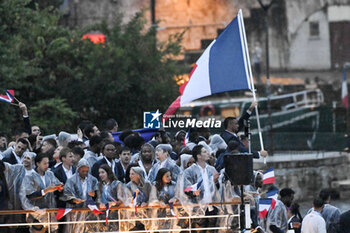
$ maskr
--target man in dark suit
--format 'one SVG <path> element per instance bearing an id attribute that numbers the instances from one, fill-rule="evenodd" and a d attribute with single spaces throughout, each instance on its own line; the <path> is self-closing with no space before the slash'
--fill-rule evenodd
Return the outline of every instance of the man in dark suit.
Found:
<path id="1" fill-rule="evenodd" d="M 108 164 L 112 169 L 112 170 L 116 176 L 117 172 L 117 170 L 115 160 L 114 160 L 116 157 L 116 148 L 113 142 L 108 142 L 103 146 L 102 150 L 103 158 L 97 161 L 93 166 L 91 170 L 91 174 L 98 179 L 99 179 L 99 167 L 103 164 Z"/>
<path id="2" fill-rule="evenodd" d="M 9 157 L 7 157 L 3 158 L 3 161 L 12 164 L 22 164 L 23 160 L 23 154 L 27 149 L 29 146 L 29 141 L 23 138 L 19 138 L 17 141 L 17 142 Z"/>
<path id="3" fill-rule="evenodd" d="M 67 180 L 71 177 L 72 177 L 76 170 L 73 166 L 73 154 L 69 148 L 65 147 L 64 148 L 63 147 L 59 153 L 60 162 L 61 160 L 63 162 L 52 171 L 58 180 L 64 184 L 65 184 Z M 56 191 L 55 194 L 57 206 L 59 208 L 66 208 L 66 202 L 60 200 L 60 197 L 64 194 L 61 192 Z M 59 224 L 59 226 L 58 233 L 62 233 L 65 232 L 64 229 L 65 224 Z M 62 222 L 66 221 L 66 217 L 63 218 L 58 221 Z"/>
<path id="4" fill-rule="evenodd" d="M 119 156 L 120 160 L 117 164 L 116 162 L 117 171 L 117 173 L 116 175 L 119 181 L 123 182 L 123 183 L 127 182 L 125 180 L 126 170 L 128 167 L 130 163 L 131 159 L 131 149 L 127 147 L 123 147 L 121 150 L 120 154 Z"/>
<path id="5" fill-rule="evenodd" d="M 228 145 L 230 141 L 235 141 L 239 143 L 239 145 L 238 149 L 240 153 L 248 153 L 248 148 L 246 147 L 245 146 L 237 135 L 237 134 L 244 126 L 244 121 L 247 121 L 251 115 L 254 109 L 257 104 L 256 102 L 252 102 L 252 103 L 247 111 L 243 113 L 243 114 L 238 121 L 235 117 L 229 117 L 225 118 L 224 123 L 225 132 L 222 132 L 220 136 L 224 139 L 227 145 Z M 253 155 L 254 158 L 258 158 L 261 156 L 266 157 L 267 155 L 267 151 L 263 150 L 262 150 L 258 152 L 256 151 L 252 151 Z"/>
<path id="6" fill-rule="evenodd" d="M 62 162 L 59 166 L 56 167 L 53 171 L 55 175 L 58 179 L 60 181 L 64 184 L 66 183 L 67 179 L 69 179 L 75 172 L 75 167 L 73 167 L 73 155 L 70 149 L 66 147 L 65 147 L 63 148 L 62 148 L 59 154 L 59 157 Z"/>

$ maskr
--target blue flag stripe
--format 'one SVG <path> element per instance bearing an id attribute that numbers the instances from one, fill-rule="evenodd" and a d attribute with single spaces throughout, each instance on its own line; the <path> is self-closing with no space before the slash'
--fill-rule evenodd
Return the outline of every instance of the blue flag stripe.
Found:
<path id="1" fill-rule="evenodd" d="M 259 204 L 266 204 L 267 205 L 272 203 L 272 199 L 270 198 L 262 198 L 264 199 L 259 199 Z"/>
<path id="2" fill-rule="evenodd" d="M 247 75 L 244 56 L 242 46 L 242 39 L 240 35 L 240 30 L 238 22 L 238 17 L 236 17 L 227 27 L 216 40 L 212 46 L 210 50 L 209 61 L 209 66 L 210 86 L 212 94 L 228 91 L 239 90 L 248 90 L 249 86 L 247 80 Z"/>
<path id="3" fill-rule="evenodd" d="M 263 173 L 265 174 L 274 170 L 273 168 L 270 168 L 268 169 Z"/>

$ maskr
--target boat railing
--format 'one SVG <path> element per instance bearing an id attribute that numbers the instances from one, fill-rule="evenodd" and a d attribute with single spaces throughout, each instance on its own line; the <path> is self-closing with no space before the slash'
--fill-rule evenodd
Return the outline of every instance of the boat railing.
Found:
<path id="1" fill-rule="evenodd" d="M 322 91 L 319 89 L 312 90 L 307 90 L 291 93 L 280 95 L 275 95 L 270 97 L 272 108 L 276 111 L 284 111 L 304 107 L 317 107 L 321 105 L 324 101 L 324 97 Z M 258 98 L 260 108 L 262 112 L 267 112 L 265 110 L 260 107 L 265 105 L 261 103 L 267 103 L 268 99 L 269 98 L 263 97 Z M 241 109 L 241 113 L 250 105 L 250 101 L 247 101 L 242 104 Z"/>
<path id="2" fill-rule="evenodd" d="M 123 223 L 126 223 L 130 221 L 137 221 L 141 222 L 146 221 L 167 221 L 174 220 L 178 221 L 183 220 L 187 220 L 189 225 L 185 228 L 161 229 L 133 230 L 132 232 L 138 233 L 149 232 L 190 232 L 194 230 L 198 231 L 215 230 L 232 231 L 234 227 L 238 232 L 240 220 L 239 207 L 240 201 L 234 199 L 232 202 L 214 203 L 206 204 L 212 206 L 216 206 L 225 209 L 225 206 L 231 206 L 234 212 L 229 214 L 225 210 L 216 215 L 208 216 L 194 214 L 190 211 L 178 216 L 164 217 L 154 217 L 150 216 L 144 217 L 140 216 L 131 218 L 123 218 L 120 213 L 124 210 L 127 211 L 135 211 L 134 207 L 111 207 L 109 211 L 118 211 L 118 218 L 113 219 L 109 217 L 108 220 L 108 224 L 118 224 L 119 233 L 126 232 L 131 232 L 128 230 L 121 231 Z M 97 217 L 96 220 L 70 221 L 53 221 L 57 213 L 58 209 L 45 209 L 45 213 L 47 217 L 45 222 L 35 222 L 31 223 L 23 222 L 10 222 L 4 223 L 3 221 L 0 225 L 0 232 L 3 227 L 8 227 L 12 228 L 34 226 L 42 226 L 46 227 L 48 233 L 55 232 L 51 229 L 52 225 L 71 224 L 106 224 L 106 219 L 102 218 L 106 216 Z M 222 224 L 209 227 L 196 227 L 192 226 L 192 222 L 196 219 L 210 219 L 212 218 L 221 219 L 220 223 Z M 4 210 L 0 212 L 0 216 L 19 215 L 28 215 L 36 212 L 29 210 Z M 138 211 L 142 211 L 142 209 L 169 209 L 169 206 L 165 207 L 164 206 L 156 205 L 157 206 L 137 207 Z M 174 208 L 180 209 L 200 207 L 200 204 L 183 205 L 175 204 Z M 77 208 L 71 210 L 68 214 L 76 212 L 91 212 L 91 210 L 87 208 Z M 249 209 L 249 205 L 246 205 L 246 209 Z M 102 232 L 112 232 L 114 231 L 104 231 Z"/>
<path id="3" fill-rule="evenodd" d="M 318 89 L 314 90 L 307 90 L 299 92 L 292 93 L 284 95 L 272 97 L 271 99 L 276 100 L 291 97 L 293 101 L 292 103 L 287 104 L 280 109 L 284 110 L 287 110 L 295 108 L 304 107 L 302 106 L 311 107 L 316 107 L 320 105 L 320 104 L 324 102 L 324 97 L 322 92 Z"/>

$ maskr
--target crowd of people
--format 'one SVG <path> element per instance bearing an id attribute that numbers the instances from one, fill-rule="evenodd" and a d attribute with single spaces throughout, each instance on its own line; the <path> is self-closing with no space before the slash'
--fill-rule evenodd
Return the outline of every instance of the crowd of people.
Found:
<path id="1" fill-rule="evenodd" d="M 48 221 L 57 222 L 54 214 L 48 215 L 45 210 L 56 208 L 84 208 L 96 204 L 99 210 L 105 210 L 111 207 L 133 207 L 109 211 L 109 219 L 128 219 L 118 224 L 112 222 L 108 224 L 78 223 L 50 225 L 51 232 L 69 232 L 124 231 L 168 229 L 194 227 L 211 227 L 228 224 L 219 218 L 197 218 L 190 222 L 183 219 L 174 218 L 174 216 L 232 214 L 239 209 L 233 205 L 210 205 L 210 203 L 218 203 L 231 202 L 239 197 L 240 191 L 237 186 L 233 185 L 225 172 L 225 158 L 229 155 L 249 152 L 246 134 L 238 135 L 244 126 L 244 121 L 248 120 L 257 103 L 253 102 L 249 108 L 239 119 L 230 116 L 224 120 L 224 129 L 221 134 L 211 135 L 209 129 L 204 128 L 180 130 L 173 136 L 163 130 L 159 130 L 148 141 L 135 131 L 127 130 L 120 133 L 117 141 L 112 135 L 118 131 L 118 122 L 113 119 L 106 120 L 105 131 L 100 131 L 95 124 L 87 120 L 82 121 L 77 128 L 77 136 L 64 132 L 54 135 L 42 136 L 39 125 L 30 125 L 26 104 L 18 103 L 23 115 L 24 128 L 14 132 L 13 141 L 7 143 L 8 136 L 0 133 L 0 210 L 32 210 L 26 215 L 0 215 L 0 223 L 28 223 L 28 227 L 2 227 L 0 232 L 47 232 L 48 226 L 34 223 L 44 223 Z M 252 228 L 257 232 L 287 232 L 288 228 L 302 233 L 323 232 L 347 232 L 341 230 L 342 217 L 339 210 L 329 204 L 329 193 L 324 191 L 314 202 L 313 210 L 302 220 L 297 204 L 293 202 L 294 192 L 291 188 L 281 189 L 275 207 L 270 209 L 265 218 L 259 218 L 259 198 L 275 187 L 273 184 L 263 185 L 262 171 L 254 171 L 254 177 L 251 184 L 244 186 L 244 199 L 251 204 Z M 59 220 L 71 222 L 102 220 L 106 218 L 107 211 L 99 215 L 86 211 L 72 211 Z M 267 151 L 251 151 L 254 158 L 267 157 Z M 169 216 L 169 220 L 158 221 L 141 219 Z M 234 220 L 229 224 L 233 229 L 238 229 L 238 222 Z M 327 231 L 314 231 L 315 227 L 323 227 Z M 145 208 L 156 206 L 159 208 Z"/>

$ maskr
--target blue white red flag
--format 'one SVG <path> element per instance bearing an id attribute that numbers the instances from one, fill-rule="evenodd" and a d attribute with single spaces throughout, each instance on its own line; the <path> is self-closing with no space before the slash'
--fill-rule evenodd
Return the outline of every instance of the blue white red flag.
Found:
<path id="1" fill-rule="evenodd" d="M 110 211 L 109 207 L 109 203 L 107 203 L 106 206 L 106 219 L 105 223 L 108 224 L 109 211 Z"/>
<path id="2" fill-rule="evenodd" d="M 185 192 L 195 191 L 199 190 L 200 187 L 203 181 L 202 179 L 200 182 L 199 180 L 199 182 L 184 189 Z"/>
<path id="3" fill-rule="evenodd" d="M 171 214 L 178 219 L 178 218 L 174 211 L 173 203 L 171 202 L 169 202 L 169 206 Z"/>
<path id="4" fill-rule="evenodd" d="M 182 85 L 179 89 L 180 95 L 169 107 L 163 116 L 163 121 L 166 121 L 170 116 L 174 114 L 177 109 L 185 104 L 197 99 L 214 94 L 228 91 L 243 90 L 251 90 L 252 86 L 250 82 L 249 73 L 249 64 L 250 64 L 247 52 L 248 50 L 246 43 L 242 11 L 240 10 L 237 16 L 215 40 L 210 44 L 197 61 L 193 69 L 190 74 L 190 78 L 188 82 Z"/>
<path id="5" fill-rule="evenodd" d="M 189 140 L 190 128 L 189 128 L 185 135 L 185 136 L 183 144 L 184 146 L 188 145 L 186 144 L 189 143 Z"/>
<path id="6" fill-rule="evenodd" d="M 271 198 L 261 198 L 263 199 L 259 199 L 259 217 L 261 218 L 265 218 L 270 208 L 270 206 L 273 210 L 275 207 L 276 202 Z"/>
<path id="7" fill-rule="evenodd" d="M 86 203 L 89 209 L 96 215 L 103 213 L 103 212 L 100 211 L 97 207 L 96 203 L 92 200 L 88 200 L 87 202 L 86 200 Z"/>
<path id="8" fill-rule="evenodd" d="M 273 200 L 277 201 L 278 197 L 279 189 L 275 188 L 271 190 L 266 193 L 266 194 L 268 198 L 272 198 Z"/>
<path id="9" fill-rule="evenodd" d="M 263 178 L 263 184 L 266 184 L 275 183 L 275 179 L 274 170 L 273 168 L 271 168 L 267 169 L 264 173 Z"/>
<path id="10" fill-rule="evenodd" d="M 137 212 L 137 200 L 138 192 L 134 192 L 133 194 L 133 198 L 132 202 L 135 209 L 136 214 Z"/>
<path id="11" fill-rule="evenodd" d="M 4 101 L 5 102 L 10 103 L 14 102 L 14 90 L 6 90 L 6 95 L 0 95 L 0 101 Z"/>
<path id="12" fill-rule="evenodd" d="M 346 70 L 344 67 L 343 74 L 342 89 L 342 102 L 345 108 L 348 108 L 348 91 L 346 77 Z"/>
<path id="13" fill-rule="evenodd" d="M 59 220 L 69 213 L 72 209 L 70 208 L 62 208 L 58 209 L 56 216 L 56 219 Z"/>

